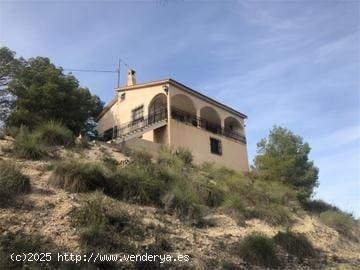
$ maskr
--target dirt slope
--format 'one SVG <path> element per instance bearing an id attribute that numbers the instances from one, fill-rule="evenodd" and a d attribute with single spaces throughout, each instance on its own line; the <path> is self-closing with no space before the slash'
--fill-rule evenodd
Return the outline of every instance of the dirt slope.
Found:
<path id="1" fill-rule="evenodd" d="M 24 174 L 28 175 L 31 180 L 32 189 L 31 193 L 17 198 L 16 206 L 0 208 L 0 234 L 5 235 L 11 233 L 39 234 L 50 240 L 58 246 L 75 253 L 81 253 L 81 248 L 79 242 L 79 236 L 71 224 L 70 214 L 79 205 L 80 195 L 67 193 L 60 189 L 56 189 L 48 185 L 48 179 L 51 172 L 47 168 L 51 166 L 52 160 L 34 161 L 15 159 L 0 149 L 0 158 L 16 162 L 21 168 Z M 145 227 L 153 224 L 165 228 L 168 240 L 174 245 L 174 249 L 184 254 L 191 254 L 192 266 L 198 269 L 206 269 L 211 261 L 225 260 L 230 258 L 239 264 L 240 269 L 250 267 L 236 256 L 236 251 L 233 247 L 245 236 L 253 232 L 259 232 L 272 236 L 284 228 L 272 227 L 262 221 L 255 219 L 246 222 L 246 226 L 238 226 L 234 220 L 228 216 L 220 213 L 213 213 L 208 216 L 214 226 L 203 228 L 195 228 L 185 224 L 175 217 L 164 213 L 160 210 L 153 207 L 142 206 L 120 202 L 118 207 L 121 207 L 131 215 L 139 218 L 141 225 Z M 307 215 L 298 218 L 292 230 L 305 233 L 316 248 L 320 249 L 327 255 L 328 269 L 356 269 L 360 262 L 360 244 L 343 238 L 334 230 L 324 225 L 316 218 Z M 85 157 L 90 160 L 99 160 L 105 151 L 119 162 L 127 158 L 120 153 L 115 151 L 111 146 L 103 145 L 96 145 L 86 150 L 76 152 L 59 148 L 58 152 L 60 156 Z M 6 140 L 0 140 L 0 148 L 5 149 L 11 145 L 11 138 Z M 305 265 L 301 266 L 289 263 L 288 269 L 311 269 Z M 144 245 L 155 241 L 154 236 L 142 239 Z"/>

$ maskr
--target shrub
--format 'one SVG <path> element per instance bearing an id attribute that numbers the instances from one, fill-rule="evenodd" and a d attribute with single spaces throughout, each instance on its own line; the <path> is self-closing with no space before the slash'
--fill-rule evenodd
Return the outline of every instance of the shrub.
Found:
<path id="1" fill-rule="evenodd" d="M 247 236 L 241 241 L 240 246 L 240 254 L 243 259 L 248 262 L 252 264 L 259 265 L 271 268 L 277 268 L 279 265 L 279 260 L 276 254 L 276 245 L 273 239 L 260 234 L 253 234 L 248 236 Z"/>
<path id="2" fill-rule="evenodd" d="M 99 245 L 101 244 L 106 232 L 106 228 L 105 227 L 107 222 L 106 217 L 103 211 L 103 199 L 100 195 L 96 193 L 93 197 L 88 200 L 85 200 L 80 208 L 75 212 L 74 217 L 74 222 L 76 225 L 84 228 L 81 233 L 80 238 L 83 244 L 88 245 Z"/>
<path id="3" fill-rule="evenodd" d="M 160 151 L 157 159 L 157 163 L 161 166 L 165 166 L 170 167 L 174 169 L 180 170 L 184 168 L 184 163 L 182 159 L 178 156 L 173 153 L 170 148 L 166 147 L 162 147 Z"/>
<path id="4" fill-rule="evenodd" d="M 227 197 L 222 205 L 222 207 L 225 211 L 227 213 L 235 219 L 239 226 L 240 225 L 245 225 L 245 213 L 246 211 L 244 199 L 240 196 L 239 196 L 232 195 Z"/>
<path id="5" fill-rule="evenodd" d="M 110 178 L 104 168 L 99 163 L 81 161 L 81 160 L 68 159 L 60 162 L 57 164 L 49 179 L 49 183 L 55 186 L 63 189 L 69 192 L 75 193 L 93 191 L 98 189 L 102 189 L 107 193 L 111 193 L 114 188 L 114 182 Z"/>
<path id="6" fill-rule="evenodd" d="M 117 168 L 115 167 L 119 165 L 119 162 L 115 159 L 113 158 L 109 155 L 104 154 L 102 158 L 101 159 L 103 163 L 107 166 L 111 168 Z"/>
<path id="7" fill-rule="evenodd" d="M 6 127 L 5 132 L 5 134 L 13 138 L 16 138 L 17 134 L 18 136 L 19 131 L 19 127 L 13 126 L 9 126 L 11 127 Z"/>
<path id="8" fill-rule="evenodd" d="M 44 146 L 40 143 L 39 143 L 35 135 L 30 134 L 27 128 L 23 126 L 21 126 L 19 132 L 19 133 L 16 137 L 14 145 L 14 151 L 16 155 L 22 158 L 37 160 L 45 156 L 46 152 Z"/>
<path id="9" fill-rule="evenodd" d="M 146 165 L 140 166 L 136 164 L 132 164 L 127 166 L 123 168 L 119 168 L 116 172 L 113 178 L 116 183 L 118 188 L 114 195 L 118 197 L 129 201 L 136 202 L 144 204 L 150 204 L 161 205 L 161 194 L 164 192 L 165 186 L 162 180 L 154 177 L 154 172 Z"/>
<path id="10" fill-rule="evenodd" d="M 35 135 L 39 140 L 47 145 L 51 146 L 60 145 L 69 146 L 74 144 L 74 138 L 72 132 L 66 127 L 59 122 L 58 122 L 51 120 L 49 121 L 44 123 L 36 128 L 34 132 Z"/>
<path id="11" fill-rule="evenodd" d="M 30 191 L 30 182 L 29 177 L 25 176 L 14 164 L 7 161 L 0 161 L 0 198 L 10 199 L 19 194 L 26 193 Z"/>
<path id="12" fill-rule="evenodd" d="M 81 243 L 88 251 L 107 251 L 105 252 L 118 251 L 133 252 L 137 251 L 130 241 L 143 238 L 142 232 L 138 227 L 137 219 L 129 216 L 116 201 L 110 199 L 100 192 L 95 192 L 82 199 L 80 207 L 75 210 L 72 214 L 72 224 L 79 230 Z"/>
<path id="13" fill-rule="evenodd" d="M 144 150 L 143 151 L 139 150 L 135 150 L 137 151 L 129 151 L 129 153 L 128 153 L 135 164 L 142 166 L 149 166 L 152 162 L 152 155 L 148 152 Z"/>
<path id="14" fill-rule="evenodd" d="M 320 200 L 307 200 L 303 202 L 302 201 L 302 205 L 305 210 L 310 212 L 313 213 L 319 214 L 323 212 L 331 210 L 332 211 L 340 212 L 340 211 L 337 207 L 325 202 L 326 201 Z"/>
<path id="15" fill-rule="evenodd" d="M 263 220 L 268 223 L 272 225 L 277 226 L 281 225 L 286 226 L 290 225 L 291 221 L 290 214 L 289 210 L 285 207 L 277 204 L 272 203 L 267 205 L 265 204 L 256 206 L 246 210 L 245 215 L 245 217 L 250 218 L 257 218 Z"/>
<path id="16" fill-rule="evenodd" d="M 356 229 L 357 223 L 350 214 L 345 213 L 336 211 L 329 210 L 324 212 L 320 214 L 320 219 L 322 222 L 328 226 L 333 228 L 343 235 L 350 238 L 354 237 L 354 230 Z"/>
<path id="17" fill-rule="evenodd" d="M 311 258 L 316 256 L 316 251 L 309 240 L 307 238 L 304 234 L 291 232 L 287 231 L 289 232 L 278 232 L 274 237 L 275 242 L 285 249 L 288 253 L 295 256 L 301 261 L 302 261 L 307 258 Z"/>
<path id="18" fill-rule="evenodd" d="M 185 165 L 189 165 L 192 164 L 193 160 L 193 156 L 190 150 L 183 148 L 182 149 L 181 147 L 176 150 L 176 156 L 180 158 L 184 163 Z"/>
<path id="19" fill-rule="evenodd" d="M 165 208 L 168 211 L 174 212 L 182 219 L 193 219 L 197 222 L 200 221 L 203 215 L 203 208 L 199 199 L 195 192 L 191 188 L 191 186 L 184 183 L 175 183 L 172 187 L 170 191 L 164 196 L 163 200 Z"/>

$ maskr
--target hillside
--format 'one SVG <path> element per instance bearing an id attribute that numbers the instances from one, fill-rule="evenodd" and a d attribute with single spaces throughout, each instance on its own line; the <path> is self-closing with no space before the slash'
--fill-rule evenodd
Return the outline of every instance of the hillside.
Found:
<path id="1" fill-rule="evenodd" d="M 28 177 L 31 189 L 0 201 L 0 269 L 28 267 L 32 269 L 38 267 L 52 269 L 56 268 L 67 269 L 69 265 L 84 269 L 99 267 L 105 269 L 265 269 L 266 265 L 273 268 L 286 269 L 356 269 L 360 262 L 360 239 L 358 223 L 354 220 L 350 229 L 345 231 L 325 224 L 321 214 L 307 211 L 296 201 L 293 191 L 284 186 L 264 183 L 251 175 L 247 176 L 209 164 L 199 167 L 192 166 L 190 156 L 186 152 L 175 154 L 166 150 L 154 161 L 145 153 L 131 153 L 129 157 L 116 150 L 113 146 L 98 142 L 90 144 L 85 147 L 75 146 L 70 147 L 54 146 L 47 148 L 45 155 L 37 160 L 21 158 L 14 152 L 14 138 L 7 136 L 0 140 L 0 162 L 19 169 L 23 175 Z M 189 255 L 189 262 L 143 263 L 83 262 L 76 264 L 57 262 L 54 257 L 49 262 L 11 262 L 8 255 L 13 252 L 23 253 L 56 252 L 71 252 L 75 254 L 88 254 L 92 252 L 104 254 L 139 254 L 150 253 L 154 254 Z M 287 248 L 282 240 L 284 236 L 296 236 L 298 247 Z M 256 245 L 256 240 L 265 245 Z M 84 169 L 77 172 L 78 166 Z M 258 239 L 250 238 L 255 235 Z"/>

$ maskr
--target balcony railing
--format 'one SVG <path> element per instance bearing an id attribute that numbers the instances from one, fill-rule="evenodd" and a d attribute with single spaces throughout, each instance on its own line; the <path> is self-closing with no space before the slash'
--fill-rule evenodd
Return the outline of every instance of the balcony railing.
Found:
<path id="1" fill-rule="evenodd" d="M 171 118 L 178 121 L 188 125 L 192 125 L 192 126 L 206 130 L 215 134 L 221 135 L 239 142 L 246 144 L 246 137 L 242 134 L 235 131 L 229 129 L 223 128 L 219 125 L 198 117 L 197 116 L 184 111 L 175 107 L 171 107 Z"/>
<path id="2" fill-rule="evenodd" d="M 117 133 L 115 137 L 118 136 L 122 136 L 134 131 L 137 130 L 144 128 L 147 126 L 154 124 L 160 121 L 168 119 L 167 118 L 167 109 L 165 106 L 164 108 L 160 108 L 157 110 L 151 113 L 147 116 L 139 118 L 123 124 L 119 127 L 117 129 Z"/>

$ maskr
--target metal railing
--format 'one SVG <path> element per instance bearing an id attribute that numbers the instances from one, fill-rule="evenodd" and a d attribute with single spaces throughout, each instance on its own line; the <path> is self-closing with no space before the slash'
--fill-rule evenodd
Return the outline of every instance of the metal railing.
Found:
<path id="1" fill-rule="evenodd" d="M 175 107 L 171 107 L 171 118 L 178 121 L 188 125 L 192 125 L 192 126 L 206 130 L 215 134 L 217 134 L 234 140 L 246 144 L 246 137 L 242 134 L 238 132 L 229 129 L 223 128 L 219 125 L 211 122 L 184 111 Z"/>
<path id="2" fill-rule="evenodd" d="M 157 110 L 144 117 L 139 118 L 128 122 L 121 125 L 117 128 L 117 133 L 116 137 L 121 137 L 132 132 L 139 130 L 156 123 L 167 119 L 167 107 L 162 107 L 164 108 L 160 108 Z"/>

